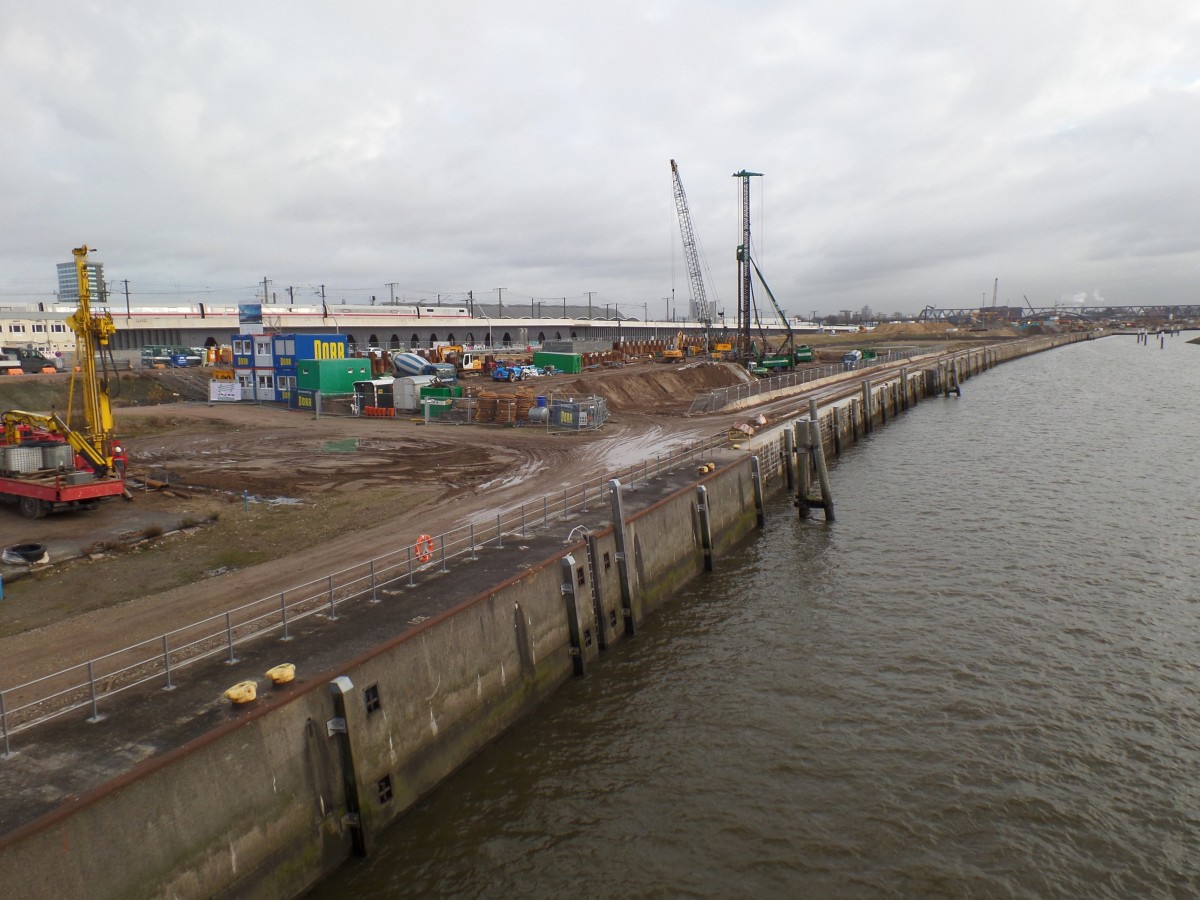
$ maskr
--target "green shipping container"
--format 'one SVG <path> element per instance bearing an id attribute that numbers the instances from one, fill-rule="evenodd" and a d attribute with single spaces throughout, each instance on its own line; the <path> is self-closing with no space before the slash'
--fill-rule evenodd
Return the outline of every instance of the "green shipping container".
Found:
<path id="1" fill-rule="evenodd" d="M 435 418 L 442 415 L 452 408 L 453 399 L 463 397 L 463 388 L 459 385 L 448 386 L 444 385 L 428 385 L 420 388 L 421 404 L 421 414 L 428 413 L 429 418 Z"/>
<path id="2" fill-rule="evenodd" d="M 547 352 L 538 351 L 533 354 L 533 364 L 541 370 L 548 366 L 553 366 L 556 371 L 572 374 L 579 374 L 582 370 L 582 354 L 574 354 Z"/>
<path id="3" fill-rule="evenodd" d="M 419 392 L 421 397 L 452 398 L 461 398 L 463 395 L 463 388 L 457 385 L 451 386 L 437 386 L 427 385 L 420 388 Z"/>
<path id="4" fill-rule="evenodd" d="M 354 392 L 353 384 L 357 381 L 366 381 L 371 379 L 371 368 L 369 359 L 346 358 L 340 359 L 302 360 L 297 363 L 296 380 L 296 387 L 301 390 L 318 390 L 325 394 L 350 394 Z"/>

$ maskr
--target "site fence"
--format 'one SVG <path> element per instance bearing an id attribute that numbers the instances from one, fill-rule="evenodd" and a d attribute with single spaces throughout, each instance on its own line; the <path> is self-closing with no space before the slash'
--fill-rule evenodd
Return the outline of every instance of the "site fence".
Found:
<path id="1" fill-rule="evenodd" d="M 641 463 L 593 478 L 437 535 L 413 537 L 414 543 L 191 624 L 13 687 L 0 690 L 0 730 L 4 756 L 11 754 L 11 738 L 22 731 L 84 709 L 89 723 L 103 719 L 105 706 L 117 695 L 142 685 L 156 685 L 170 691 L 189 666 L 206 659 L 223 657 L 226 663 L 235 664 L 239 645 L 271 635 L 289 641 L 293 627 L 311 615 L 320 615 L 333 622 L 344 604 L 386 602 L 388 597 L 450 571 L 450 566 L 478 558 L 478 553 L 547 529 L 571 515 L 611 502 L 611 479 L 618 479 L 623 487 L 634 487 L 683 466 L 697 463 L 707 453 L 726 444 L 729 438 L 724 432 L 645 459 Z"/>
<path id="2" fill-rule="evenodd" d="M 548 394 L 486 396 L 494 392 L 484 390 L 484 394 L 461 397 L 423 397 L 420 411 L 365 406 L 358 395 L 315 392 L 313 409 L 318 417 L 341 417 L 382 416 L 406 420 L 421 419 L 425 424 L 456 425 L 494 425 L 514 427 L 539 427 L 554 432 L 578 432 L 598 429 L 608 420 L 606 399 L 598 396 L 585 397 Z"/>

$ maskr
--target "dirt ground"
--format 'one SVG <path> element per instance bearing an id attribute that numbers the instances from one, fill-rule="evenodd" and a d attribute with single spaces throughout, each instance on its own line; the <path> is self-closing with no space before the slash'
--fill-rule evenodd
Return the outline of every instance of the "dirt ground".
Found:
<path id="1" fill-rule="evenodd" d="M 425 425 L 415 420 L 320 417 L 264 406 L 186 402 L 118 410 L 118 428 L 130 454 L 130 481 L 167 482 L 173 492 L 132 488 L 132 501 L 110 500 L 96 510 L 25 520 L 13 509 L 0 509 L 0 546 L 38 542 L 47 546 L 51 565 L 34 568 L 3 566 L 4 599 L 0 601 L 0 686 L 11 686 L 333 571 L 350 559 L 359 560 L 409 544 L 421 533 L 438 534 L 478 516 L 631 464 L 664 449 L 722 429 L 722 420 L 683 418 L 695 395 L 748 378 L 735 365 L 709 362 L 666 365 L 646 362 L 621 368 L 545 378 L 534 384 L 538 393 L 605 396 L 611 419 L 599 432 L 553 435 L 538 427 Z M 479 388 L 507 388 L 478 380 Z"/>

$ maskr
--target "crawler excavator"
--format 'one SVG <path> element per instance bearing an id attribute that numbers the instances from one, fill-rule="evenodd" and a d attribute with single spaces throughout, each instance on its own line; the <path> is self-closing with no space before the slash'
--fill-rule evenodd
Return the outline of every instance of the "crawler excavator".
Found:
<path id="1" fill-rule="evenodd" d="M 91 312 L 87 262 L 88 246 L 73 250 L 78 281 L 79 307 L 66 321 L 76 335 L 76 372 L 72 376 L 67 415 L 35 413 L 12 409 L 0 413 L 5 441 L 0 446 L 0 500 L 15 502 L 26 517 L 39 518 L 52 511 L 93 508 L 100 500 L 118 495 L 129 496 L 124 481 L 125 453 L 115 439 L 109 395 L 110 339 L 116 329 L 110 314 Z M 80 387 L 82 425 L 77 428 L 71 425 L 76 386 Z"/>

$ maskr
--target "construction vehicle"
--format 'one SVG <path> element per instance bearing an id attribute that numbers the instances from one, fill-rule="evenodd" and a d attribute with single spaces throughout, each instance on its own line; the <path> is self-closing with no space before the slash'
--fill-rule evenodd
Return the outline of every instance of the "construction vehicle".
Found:
<path id="1" fill-rule="evenodd" d="M 411 351 L 393 353 L 391 359 L 395 377 L 427 375 L 434 375 L 441 383 L 448 384 L 457 383 L 457 368 L 453 363 L 429 360 Z"/>
<path id="2" fill-rule="evenodd" d="M 428 351 L 430 363 L 454 365 L 458 372 L 483 372 L 483 356 L 475 351 L 467 351 L 462 345 L 443 344 L 432 347 Z"/>
<path id="3" fill-rule="evenodd" d="M 680 330 L 669 347 L 663 350 L 661 360 L 663 362 L 678 362 L 683 360 L 685 354 L 684 345 L 684 332 Z"/>
<path id="4" fill-rule="evenodd" d="M 459 371 L 465 373 L 478 373 L 483 371 L 484 363 L 484 355 L 480 353 L 472 351 L 464 351 L 458 358 L 456 362 Z"/>
<path id="5" fill-rule="evenodd" d="M 527 377 L 526 370 L 527 366 L 498 364 L 492 371 L 492 378 L 493 382 L 518 382 Z"/>
<path id="6" fill-rule="evenodd" d="M 115 439 L 109 394 L 109 371 L 115 371 L 109 341 L 116 329 L 109 313 L 91 313 L 87 263 L 87 246 L 73 250 L 79 286 L 79 307 L 66 321 L 76 335 L 76 375 L 72 376 L 66 418 L 53 411 L 49 415 L 9 409 L 0 414 L 4 430 L 4 443 L 0 450 L 0 499 L 17 503 L 23 515 L 37 519 L 50 512 L 93 507 L 102 499 L 120 495 L 128 497 L 124 479 L 125 452 Z M 76 384 L 82 396 L 81 427 L 72 427 Z"/>
<path id="7" fill-rule="evenodd" d="M 146 345 L 141 348 L 141 360 L 142 366 L 147 368 L 156 366 L 181 368 L 182 367 L 200 366 L 204 364 L 204 356 L 195 349 L 179 345 Z"/>
<path id="8" fill-rule="evenodd" d="M 756 365 L 750 370 L 766 369 L 768 373 L 773 374 L 783 370 L 792 370 L 798 363 L 814 361 L 814 350 L 808 345 L 795 343 L 795 335 L 787 316 L 778 303 L 756 263 L 747 253 L 746 260 L 753 269 L 785 328 L 787 334 L 776 349 L 769 348 L 765 334 L 762 339 L 763 345 L 760 349 L 757 343 L 751 342 L 750 349 Z"/>
<path id="9" fill-rule="evenodd" d="M 782 348 L 774 352 L 766 353 L 759 349 L 758 344 L 752 344 L 756 366 L 765 370 L 772 375 L 780 371 L 793 369 L 800 363 L 812 362 L 814 358 L 813 349 L 807 345 L 799 345 L 789 348 Z"/>
<path id="10" fill-rule="evenodd" d="M 19 374 L 54 373 L 62 370 L 63 364 L 61 359 L 48 357 L 36 348 L 28 345 L 24 347 L 6 347 L 0 348 L 0 374 Z"/>

